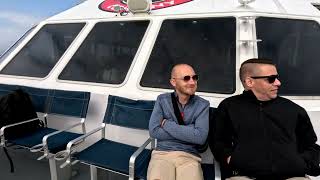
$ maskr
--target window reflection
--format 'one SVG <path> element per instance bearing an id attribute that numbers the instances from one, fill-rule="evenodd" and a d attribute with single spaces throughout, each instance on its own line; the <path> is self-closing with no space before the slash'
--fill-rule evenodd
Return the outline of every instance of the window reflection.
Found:
<path id="1" fill-rule="evenodd" d="M 3 74 L 15 75 L 35 77 L 44 77 L 49 74 L 49 73 L 78 34 L 84 25 L 83 23 L 81 24 L 49 24 L 44 26 L 8 64 L 2 69 L 0 73 Z"/>
<path id="2" fill-rule="evenodd" d="M 68 80 L 90 82 L 114 84 L 121 84 L 124 80 L 144 35 L 149 23 L 148 21 L 130 21 L 126 22 L 103 22 L 96 24 L 93 29 L 60 75 L 58 79 Z"/>
<path id="3" fill-rule="evenodd" d="M 285 95 L 320 95 L 320 85 L 315 82 L 315 77 L 320 77 L 320 65 L 319 61 L 320 51 L 319 45 L 320 39 L 320 27 L 317 22 L 313 21 L 290 19 L 284 19 L 261 17 L 256 20 L 257 37 L 263 41 L 258 43 L 258 51 L 259 57 L 272 59 L 277 65 L 282 83 L 279 93 Z M 273 31 L 270 31 L 269 27 L 273 27 Z"/>
<path id="4" fill-rule="evenodd" d="M 186 63 L 192 65 L 200 77 L 198 88 L 199 91 L 207 92 L 226 93 L 233 93 L 235 89 L 235 78 L 236 32 L 235 18 L 211 18 L 209 19 L 195 19 L 165 20 L 162 25 L 151 54 L 144 73 L 141 80 L 140 85 L 145 87 L 164 88 L 171 88 L 169 82 L 171 66 L 180 63 Z"/>

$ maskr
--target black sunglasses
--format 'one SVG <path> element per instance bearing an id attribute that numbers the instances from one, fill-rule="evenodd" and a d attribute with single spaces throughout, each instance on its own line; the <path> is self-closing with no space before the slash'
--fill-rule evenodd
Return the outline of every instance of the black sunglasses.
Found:
<path id="1" fill-rule="evenodd" d="M 270 75 L 268 76 L 253 76 L 250 78 L 257 79 L 267 79 L 267 80 L 270 84 L 274 83 L 277 78 L 279 81 L 279 75 Z"/>
<path id="2" fill-rule="evenodd" d="M 183 80 L 187 82 L 188 81 L 192 78 L 194 81 L 198 81 L 199 77 L 198 75 L 192 75 L 194 76 L 187 75 L 187 76 L 182 77 L 184 78 L 172 78 L 174 79 L 178 79 Z"/>

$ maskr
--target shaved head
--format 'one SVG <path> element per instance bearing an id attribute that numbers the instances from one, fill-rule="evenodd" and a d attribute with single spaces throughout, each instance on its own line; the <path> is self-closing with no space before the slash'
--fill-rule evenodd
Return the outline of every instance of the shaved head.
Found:
<path id="1" fill-rule="evenodd" d="M 262 59 L 254 58 L 255 59 L 251 59 L 247 60 L 241 64 L 239 76 L 240 76 L 240 79 L 244 87 L 246 88 L 245 80 L 247 77 L 259 75 L 261 71 L 260 66 L 265 65 L 270 65 L 275 66 L 275 64 L 273 64 L 271 60 L 266 59 Z"/>
<path id="2" fill-rule="evenodd" d="M 187 96 L 194 95 L 195 92 L 197 88 L 197 79 L 193 79 L 193 75 L 194 77 L 196 75 L 193 68 L 190 65 L 186 64 L 177 64 L 172 68 L 171 75 L 170 83 L 174 88 L 178 95 L 179 96 Z M 189 79 L 185 79 L 184 77 L 189 77 Z"/>
<path id="3" fill-rule="evenodd" d="M 275 99 L 278 95 L 278 91 L 281 84 L 277 70 L 276 66 L 272 62 L 271 60 L 261 59 L 249 59 L 241 64 L 240 71 L 240 78 L 244 88 L 247 91 L 252 91 L 256 98 L 260 101 L 268 101 L 272 99 Z"/>
<path id="4" fill-rule="evenodd" d="M 192 71 L 194 71 L 192 67 L 190 65 L 186 64 L 176 64 L 172 69 L 171 74 L 171 78 L 176 77 L 179 73 L 181 71 L 187 68 L 188 69 L 192 69 Z"/>

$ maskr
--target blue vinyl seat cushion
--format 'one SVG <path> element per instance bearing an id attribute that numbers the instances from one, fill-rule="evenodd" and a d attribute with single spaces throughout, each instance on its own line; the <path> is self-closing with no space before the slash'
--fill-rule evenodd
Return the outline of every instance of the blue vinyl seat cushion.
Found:
<path id="1" fill-rule="evenodd" d="M 50 128 L 40 128 L 36 131 L 25 135 L 25 136 L 13 139 L 10 139 L 9 142 L 18 145 L 30 148 L 34 146 L 42 143 L 42 138 L 46 135 L 53 132 L 57 131 L 57 130 Z M 80 136 L 81 134 L 74 133 L 70 132 L 63 132 L 56 135 L 49 137 L 48 142 L 48 146 L 49 150 L 51 153 L 55 153 L 65 149 L 68 142 Z"/>
<path id="2" fill-rule="evenodd" d="M 0 84 L 0 96 L 8 94 L 12 92 L 17 89 L 21 89 L 25 92 L 28 93 L 35 108 L 36 112 L 39 112 L 51 114 L 57 114 L 65 116 L 72 116 L 78 118 L 85 118 L 87 113 L 88 106 L 90 99 L 90 92 L 72 91 L 58 90 L 37 88 L 24 86 L 14 85 Z M 31 148 L 32 147 L 39 144 L 42 144 L 42 140 L 44 136 L 53 132 L 58 131 L 55 129 L 43 127 L 36 130 L 36 131 L 28 133 L 14 139 L 9 139 L 8 142 L 25 147 Z M 58 152 L 65 149 L 68 142 L 78 137 L 83 134 L 72 133 L 70 132 L 62 132 L 48 138 L 48 146 L 49 152 L 54 153 Z"/>
<path id="3" fill-rule="evenodd" d="M 123 144 L 105 139 L 101 139 L 101 140 L 79 153 L 74 156 L 77 160 L 79 160 L 84 163 L 91 164 L 99 167 L 116 171 L 127 175 L 129 171 L 128 167 L 130 156 L 134 153 L 137 148 L 132 146 Z M 142 179 L 147 179 L 147 172 L 148 166 L 151 156 L 151 150 L 145 149 L 138 157 L 136 161 L 135 168 L 135 177 Z M 201 164 L 204 176 L 204 180 L 215 180 L 214 164 Z"/>
<path id="4" fill-rule="evenodd" d="M 138 148 L 136 147 L 111 141 L 106 139 L 101 139 L 96 143 L 84 150 L 74 156 L 78 160 L 85 163 L 94 165 L 99 167 L 116 171 L 125 174 L 129 174 L 129 160 L 131 156 Z M 135 164 L 135 177 L 146 179 L 148 165 L 151 155 L 151 150 L 146 149 L 137 157 Z"/>

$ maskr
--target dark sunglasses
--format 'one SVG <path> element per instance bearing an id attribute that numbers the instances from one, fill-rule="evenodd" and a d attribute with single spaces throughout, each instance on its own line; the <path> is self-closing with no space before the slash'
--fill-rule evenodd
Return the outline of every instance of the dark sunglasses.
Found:
<path id="1" fill-rule="evenodd" d="M 253 76 L 250 78 L 257 79 L 267 79 L 267 80 L 270 84 L 274 83 L 277 78 L 279 81 L 279 75 L 271 75 L 269 76 Z"/>
<path id="2" fill-rule="evenodd" d="M 172 78 L 174 79 L 178 79 L 183 80 L 187 82 L 187 81 L 191 80 L 191 77 L 194 81 L 198 81 L 199 77 L 198 75 L 192 75 L 194 76 L 186 75 L 188 76 L 184 76 L 183 78 Z"/>

